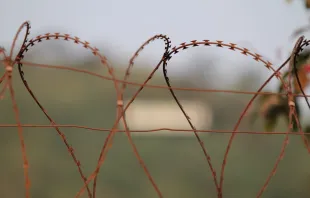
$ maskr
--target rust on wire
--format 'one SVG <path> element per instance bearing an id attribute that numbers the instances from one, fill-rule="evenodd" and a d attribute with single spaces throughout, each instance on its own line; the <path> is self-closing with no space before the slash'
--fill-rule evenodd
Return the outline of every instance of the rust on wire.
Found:
<path id="1" fill-rule="evenodd" d="M 54 128 L 67 148 L 77 168 L 84 185 L 79 190 L 75 197 L 78 198 L 83 194 L 86 189 L 89 198 L 96 198 L 96 193 L 97 179 L 101 168 L 105 161 L 107 153 L 113 145 L 113 140 L 116 133 L 123 132 L 125 133 L 136 157 L 158 196 L 159 197 L 164 197 L 139 153 L 131 137 L 131 131 L 128 126 L 126 119 L 126 112 L 129 107 L 144 88 L 153 88 L 168 89 L 183 115 L 191 128 L 191 130 L 163 128 L 148 130 L 136 130 L 133 132 L 145 132 L 150 133 L 164 130 L 176 132 L 181 131 L 195 134 L 197 141 L 201 148 L 202 152 L 211 171 L 218 198 L 223 198 L 223 187 L 225 171 L 228 156 L 234 139 L 237 134 L 283 134 L 285 135 L 279 155 L 273 167 L 264 184 L 259 191 L 256 197 L 261 197 L 274 175 L 281 160 L 284 156 L 285 150 L 289 140 L 289 135 L 300 135 L 310 154 L 310 150 L 306 136 L 307 134 L 302 131 L 296 109 L 294 98 L 299 97 L 304 97 L 307 101 L 307 97 L 301 88 L 302 94 L 294 94 L 292 90 L 291 81 L 296 62 L 296 58 L 305 46 L 309 45 L 310 42 L 302 37 L 298 39 L 290 56 L 279 68 L 275 69 L 272 63 L 263 59 L 261 55 L 250 51 L 249 49 L 241 47 L 234 43 L 226 43 L 221 40 L 212 41 L 208 40 L 192 40 L 188 42 L 184 42 L 177 46 L 172 47 L 170 38 L 161 34 L 153 36 L 144 42 L 133 55 L 130 59 L 123 79 L 117 79 L 112 66 L 106 57 L 101 54 L 98 48 L 94 47 L 87 41 L 83 41 L 78 37 L 67 34 L 55 33 L 48 33 L 36 36 L 31 39 L 28 38 L 30 31 L 30 22 L 24 22 L 18 30 L 13 40 L 9 54 L 7 54 L 5 49 L 0 47 L 0 57 L 5 57 L 1 60 L 4 64 L 5 68 L 4 74 L 0 78 L 2 85 L 0 92 L 1 99 L 7 89 L 9 91 L 16 122 L 17 123 L 12 125 L 0 123 L 0 128 L 11 127 L 16 127 L 19 137 L 23 161 L 25 194 L 25 198 L 30 198 L 30 187 L 29 166 L 23 134 L 23 128 Z M 75 125 L 61 125 L 57 124 L 40 102 L 31 88 L 26 79 L 27 76 L 23 70 L 23 66 L 32 67 L 39 67 L 73 71 L 83 73 L 106 80 L 113 81 L 116 92 L 116 107 L 117 115 L 112 128 L 106 129 Z M 250 92 L 226 90 L 212 90 L 192 88 L 173 87 L 168 74 L 167 64 L 173 57 L 176 54 L 194 47 L 213 47 L 211 46 L 236 52 L 249 57 L 254 61 L 262 63 L 267 69 L 272 71 L 273 73 L 257 91 Z M 217 92 L 237 94 L 249 94 L 253 95 L 245 107 L 232 130 L 197 130 L 179 100 L 175 90 L 202 92 Z M 50 65 L 27 62 L 23 60 L 27 52 L 35 46 L 42 42 L 55 40 L 59 39 L 77 44 L 87 50 L 99 59 L 103 67 L 107 69 L 109 76 L 105 76 L 81 69 L 59 65 Z M 239 131 L 239 125 L 255 99 L 260 95 L 271 95 L 286 96 L 288 100 L 287 105 L 289 109 L 289 120 L 287 132 L 283 133 L 277 132 L 267 132 Z M 67 128 L 86 129 L 92 131 L 100 131 L 109 133 L 107 137 L 103 143 L 96 167 L 90 175 L 86 176 L 83 171 L 81 163 L 75 153 L 67 138 L 61 130 L 61 128 Z M 47 125 L 26 124 L 20 123 L 19 112 L 12 83 L 12 72 L 16 63 L 18 66 L 18 70 L 24 86 L 51 124 Z M 135 61 L 138 57 L 141 51 L 153 42 L 160 40 L 164 43 L 164 48 L 162 56 L 153 70 L 145 79 L 143 83 L 136 83 L 128 81 Z M 231 135 L 223 159 L 221 168 L 219 173 L 216 172 L 209 153 L 207 147 L 201 139 L 198 132 L 213 133 L 230 133 Z M 277 78 L 283 86 L 284 92 L 280 93 L 266 92 L 262 92 L 263 88 L 268 84 L 273 77 Z M 149 85 L 148 83 L 153 76 L 158 70 L 162 65 L 162 70 L 167 86 Z M 124 92 L 128 85 L 140 87 L 131 97 L 128 103 L 124 106 Z M 21 48 L 18 51 L 16 57 L 12 56 L 16 41 L 24 28 L 26 30 Z M 289 62 L 289 67 L 288 80 L 284 79 L 280 71 Z M 296 122 L 299 131 L 292 133 L 293 122 Z M 119 124 L 123 124 L 125 130 L 118 130 Z M 93 180 L 92 189 L 89 184 Z"/>

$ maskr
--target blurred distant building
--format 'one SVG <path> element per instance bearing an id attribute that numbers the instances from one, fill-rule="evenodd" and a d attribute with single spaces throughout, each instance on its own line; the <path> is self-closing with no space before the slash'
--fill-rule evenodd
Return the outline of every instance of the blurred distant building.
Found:
<path id="1" fill-rule="evenodd" d="M 182 112 L 177 105 L 174 100 L 169 99 L 162 99 L 158 98 L 156 99 L 139 99 L 135 100 L 126 112 L 126 119 L 128 123 L 129 127 L 131 131 L 138 130 L 142 130 L 162 128 L 185 129 L 191 129 L 190 126 Z M 212 110 L 210 106 L 205 102 L 198 98 L 196 99 L 192 99 L 184 100 L 180 101 L 186 112 L 190 118 L 196 129 L 204 129 L 206 130 L 211 128 L 213 120 Z M 189 132 L 163 131 L 158 132 L 153 132 L 141 133 L 139 132 L 131 134 L 140 135 L 192 135 L 193 133 Z M 120 123 L 120 128 L 124 129 L 123 125 Z"/>

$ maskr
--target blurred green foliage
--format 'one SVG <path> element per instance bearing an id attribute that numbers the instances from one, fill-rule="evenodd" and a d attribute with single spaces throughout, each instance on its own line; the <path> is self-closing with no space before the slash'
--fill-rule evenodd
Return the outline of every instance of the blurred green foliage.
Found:
<path id="1" fill-rule="evenodd" d="M 112 82 L 87 75 L 70 71 L 24 67 L 25 75 L 28 82 L 35 94 L 51 116 L 59 124 L 67 124 L 86 125 L 92 127 L 110 128 L 113 124 L 115 117 L 115 93 Z M 216 198 L 216 192 L 212 177 L 207 162 L 199 145 L 194 136 L 133 136 L 134 141 L 151 173 L 165 197 L 178 198 L 201 197 Z M 33 198 L 64 198 L 73 197 L 82 186 L 82 181 L 75 165 L 65 146 L 55 130 L 51 128 L 24 128 L 24 134 L 30 165 L 31 192 Z M 237 135 L 228 158 L 224 182 L 224 197 L 235 198 L 245 198 L 254 197 L 262 186 L 271 170 L 280 152 L 284 135 Z M 155 198 L 156 194 L 136 159 L 124 133 L 118 133 L 116 137 L 114 143 L 100 172 L 97 187 L 97 197 L 120 198 Z M 276 175 L 272 178 L 271 182 L 263 196 L 264 198 L 287 197 L 295 197 L 304 198 L 309 197 L 309 169 L 310 161 L 299 136 L 291 136 L 289 144 L 284 158 L 281 162 Z M 11 198 L 19 198 L 24 196 L 22 159 L 17 130 L 13 128 L 0 128 L 1 135 L 0 142 L 0 197 Z M 199 93 L 180 91 L 176 91 L 180 98 L 189 97 L 197 97 L 203 99 L 212 106 L 214 121 L 212 128 L 219 130 L 231 130 L 251 96 L 219 93 Z M 63 128 L 62 130 L 72 145 L 85 173 L 89 175 L 94 169 L 107 133 L 79 129 Z M 49 124 L 48 121 L 24 88 L 16 70 L 14 70 L 14 86 L 22 123 L 27 124 Z M 219 176 L 223 157 L 230 134 L 205 134 L 201 135 Z M 256 90 L 259 86 L 255 73 L 248 72 L 246 76 L 240 78 L 227 89 L 242 90 Z M 0 102 L 1 109 L 0 122 L 11 124 L 15 123 L 10 100 L 7 92 L 4 100 Z M 138 98 L 171 98 L 168 90 L 146 88 Z M 136 82 L 142 82 L 147 76 L 148 69 L 139 68 L 134 71 L 130 80 Z M 185 80 L 175 76 L 172 80 L 174 86 L 190 86 L 196 76 L 189 76 Z M 258 120 L 252 129 L 248 122 L 247 116 L 241 124 L 240 130 L 263 130 L 262 120 Z M 79 65 L 79 67 L 105 75 L 108 73 L 98 65 Z M 151 80 L 151 84 L 158 84 L 165 85 L 161 72 Z M 129 86 L 125 94 L 126 98 L 131 97 L 133 92 L 139 88 L 135 86 Z M 280 120 L 276 131 L 286 131 L 285 120 Z M 124 69 L 116 69 L 119 76 L 124 74 Z"/>

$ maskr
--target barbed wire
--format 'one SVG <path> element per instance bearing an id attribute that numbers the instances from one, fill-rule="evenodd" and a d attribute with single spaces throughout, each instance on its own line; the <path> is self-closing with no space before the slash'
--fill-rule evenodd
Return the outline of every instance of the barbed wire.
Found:
<path id="1" fill-rule="evenodd" d="M 254 134 L 285 135 L 279 155 L 273 167 L 264 184 L 255 197 L 261 197 L 272 177 L 276 172 L 278 166 L 284 155 L 287 144 L 289 139 L 289 135 L 300 135 L 309 153 L 310 153 L 310 148 L 306 137 L 300 125 L 298 116 L 296 112 L 294 97 L 303 97 L 307 100 L 308 95 L 305 95 L 301 88 L 302 94 L 295 94 L 291 86 L 292 74 L 295 72 L 300 88 L 301 86 L 298 77 L 296 70 L 296 61 L 298 55 L 310 42 L 302 37 L 298 39 L 290 56 L 283 64 L 276 69 L 272 63 L 263 59 L 261 55 L 251 52 L 249 49 L 240 47 L 236 44 L 232 43 L 226 43 L 220 40 L 212 41 L 208 40 L 184 42 L 177 46 L 172 47 L 169 37 L 161 34 L 153 36 L 142 44 L 140 48 L 136 51 L 130 60 L 123 79 L 116 78 L 114 70 L 106 57 L 99 53 L 99 49 L 91 46 L 89 42 L 83 41 L 79 38 L 68 34 L 54 33 L 48 33 L 34 37 L 29 40 L 30 30 L 31 27 L 29 22 L 24 22 L 18 30 L 11 46 L 9 56 L 4 48 L 0 48 L 0 56 L 4 57 L 2 61 L 6 70 L 0 79 L 0 82 L 3 86 L 0 92 L 0 97 L 3 97 L 5 90 L 9 90 L 15 116 L 16 124 L 10 124 L 0 123 L 0 128 L 16 127 L 18 131 L 23 161 L 25 193 L 25 198 L 30 198 L 30 188 L 29 165 L 23 133 L 23 128 L 54 128 L 66 146 L 77 168 L 81 178 L 84 184 L 75 196 L 77 198 L 81 196 L 86 189 L 89 198 L 95 198 L 96 194 L 97 178 L 109 150 L 112 147 L 115 134 L 121 132 L 125 133 L 136 157 L 142 167 L 150 182 L 159 197 L 163 197 L 163 194 L 147 168 L 134 143 L 131 136 L 131 132 L 148 133 L 163 131 L 194 133 L 195 136 L 202 150 L 211 171 L 218 198 L 223 198 L 223 187 L 225 171 L 228 156 L 234 139 L 237 134 Z M 116 93 L 117 116 L 112 127 L 108 129 L 76 125 L 60 125 L 55 122 L 40 102 L 31 88 L 26 79 L 27 76 L 23 70 L 24 66 L 29 67 L 36 67 L 66 70 L 83 73 L 106 80 L 114 81 L 113 82 Z M 208 47 L 216 47 L 238 52 L 243 55 L 250 57 L 254 60 L 262 64 L 269 70 L 273 72 L 257 91 L 244 91 L 205 89 L 174 87 L 169 78 L 167 67 L 169 62 L 175 55 L 192 48 L 201 46 Z M 174 91 L 176 90 L 200 92 L 221 93 L 242 94 L 253 95 L 240 115 L 238 120 L 232 130 L 198 130 L 191 121 L 190 117 L 186 112 Z M 126 112 L 130 106 L 144 88 L 148 88 L 169 89 L 171 94 L 191 128 L 192 129 L 184 129 L 162 128 L 147 130 L 130 130 L 126 120 Z M 83 47 L 99 59 L 101 63 L 108 71 L 109 76 L 105 76 L 85 70 L 61 65 L 51 65 L 28 62 L 23 60 L 28 51 L 40 43 L 53 40 L 59 40 L 70 41 L 78 45 Z M 286 132 L 271 132 L 239 131 L 240 124 L 253 102 L 260 95 L 275 95 L 286 97 L 289 110 L 288 116 L 289 120 Z M 67 128 L 86 129 L 92 131 L 108 132 L 109 133 L 102 147 L 96 167 L 92 173 L 87 177 L 82 170 L 81 164 L 74 152 L 73 148 L 60 128 Z M 24 86 L 51 124 L 50 125 L 22 124 L 19 117 L 19 112 L 12 83 L 12 72 L 16 63 L 18 66 L 18 70 Z M 155 67 L 145 79 L 143 83 L 136 83 L 128 81 L 130 75 L 136 59 L 141 51 L 151 43 L 158 40 L 164 41 L 164 51 L 161 58 Z M 222 163 L 220 174 L 216 172 L 211 160 L 207 147 L 201 139 L 199 133 L 229 133 L 231 134 Z M 158 70 L 160 66 L 163 66 L 163 73 L 167 86 L 149 85 L 148 82 Z M 270 81 L 273 77 L 277 78 L 283 87 L 282 93 L 270 92 L 262 92 L 263 89 Z M 130 98 L 129 102 L 125 105 L 123 100 L 124 96 L 124 92 L 128 85 L 133 86 L 138 86 L 139 88 Z M 16 42 L 23 29 L 27 29 L 22 44 L 15 58 L 13 56 Z M 284 79 L 280 70 L 289 63 L 289 72 L 286 80 Z M 292 132 L 293 126 L 293 122 L 297 122 L 298 132 Z M 125 130 L 119 130 L 119 124 L 123 124 Z M 92 189 L 89 184 L 89 183 L 94 180 Z"/>

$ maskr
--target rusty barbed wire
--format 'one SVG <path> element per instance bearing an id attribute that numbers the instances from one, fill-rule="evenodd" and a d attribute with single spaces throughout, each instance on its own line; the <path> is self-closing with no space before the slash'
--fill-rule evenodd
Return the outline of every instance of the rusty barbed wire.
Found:
<path id="1" fill-rule="evenodd" d="M 43 35 L 39 35 L 29 40 L 30 30 L 30 22 L 24 22 L 18 30 L 11 47 L 9 56 L 4 49 L 0 47 L 0 54 L 4 57 L 3 61 L 6 70 L 0 80 L 3 86 L 0 93 L 0 97 L 4 95 L 5 90 L 9 89 L 15 115 L 16 124 L 0 124 L 0 128 L 11 127 L 17 127 L 18 131 L 23 159 L 23 164 L 25 184 L 25 197 L 30 198 L 30 188 L 29 167 L 23 135 L 23 128 L 54 128 L 66 146 L 76 166 L 84 184 L 78 192 L 75 197 L 79 198 L 87 189 L 88 197 L 95 198 L 96 194 L 97 179 L 101 166 L 104 164 L 106 155 L 113 144 L 113 140 L 116 133 L 123 132 L 125 133 L 136 157 L 158 196 L 159 197 L 164 197 L 140 155 L 131 137 L 131 132 L 148 132 L 166 131 L 194 133 L 195 136 L 201 148 L 209 166 L 217 192 L 217 197 L 222 198 L 225 169 L 227 163 L 227 159 L 234 139 L 237 134 L 280 134 L 285 135 L 279 155 L 273 167 L 264 184 L 256 196 L 260 198 L 275 173 L 280 162 L 284 156 L 285 150 L 289 139 L 289 135 L 300 135 L 310 154 L 310 149 L 305 134 L 302 130 L 296 110 L 295 106 L 294 97 L 303 97 L 307 100 L 308 95 L 303 94 L 293 94 L 291 86 L 291 76 L 295 68 L 296 58 L 302 50 L 304 46 L 309 45 L 310 41 L 306 40 L 302 36 L 298 39 L 290 56 L 281 66 L 276 69 L 272 63 L 263 59 L 261 55 L 250 51 L 249 49 L 240 47 L 236 44 L 232 43 L 226 43 L 220 40 L 212 41 L 208 40 L 184 42 L 177 46 L 171 47 L 171 42 L 169 37 L 161 34 L 153 36 L 142 44 L 140 48 L 136 51 L 130 60 L 123 79 L 117 79 L 112 66 L 109 62 L 107 58 L 99 53 L 99 49 L 91 46 L 89 42 L 80 40 L 80 38 L 67 34 L 55 33 L 47 33 Z M 113 125 L 110 129 L 94 128 L 88 126 L 72 125 L 60 125 L 55 122 L 37 98 L 27 82 L 25 73 L 23 70 L 23 66 L 32 67 L 36 67 L 66 70 L 83 73 L 106 80 L 114 81 L 113 82 L 116 93 L 117 116 Z M 273 73 L 256 92 L 227 90 L 217 90 L 190 88 L 173 87 L 170 81 L 167 67 L 169 62 L 175 55 L 192 48 L 193 47 L 216 47 L 231 50 L 250 57 L 254 60 L 262 64 Z M 193 124 L 174 91 L 176 90 L 203 92 L 218 92 L 236 94 L 248 94 L 253 95 L 242 112 L 233 129 L 234 130 L 198 130 Z M 182 129 L 163 128 L 148 130 L 130 130 L 126 120 L 126 111 L 132 103 L 145 87 L 152 88 L 168 89 L 170 93 L 186 119 L 191 128 L 190 130 Z M 44 41 L 56 40 L 70 41 L 83 47 L 99 59 L 102 65 L 108 70 L 109 76 L 104 76 L 85 70 L 66 66 L 41 64 L 24 61 L 25 54 L 35 46 Z M 241 122 L 256 98 L 260 95 L 272 95 L 270 94 L 285 96 L 288 100 L 287 104 L 289 108 L 289 122 L 287 131 L 285 133 L 275 132 L 265 132 L 243 131 L 238 130 Z M 67 128 L 86 129 L 92 131 L 110 132 L 109 133 L 103 144 L 96 167 L 90 175 L 86 177 L 81 168 L 81 164 L 68 140 L 60 128 Z M 19 113 L 12 83 L 12 73 L 15 64 L 17 64 L 20 77 L 26 89 L 44 114 L 50 122 L 50 125 L 22 124 L 19 118 Z M 143 83 L 136 83 L 128 81 L 135 61 L 141 51 L 148 45 L 156 40 L 160 40 L 164 41 L 164 51 L 162 56 L 156 66 L 152 71 L 145 79 Z M 220 174 L 217 174 L 213 165 L 205 144 L 201 139 L 198 133 L 230 133 L 231 135 L 223 159 Z M 262 92 L 263 88 L 275 77 L 277 78 L 284 88 L 284 93 L 266 92 Z M 149 85 L 148 82 L 158 70 L 161 65 L 163 68 L 163 74 L 167 86 Z M 128 85 L 140 87 L 130 98 L 129 102 L 124 107 L 124 92 Z M 15 58 L 13 58 L 13 51 L 17 39 L 23 29 L 26 29 L 26 31 L 22 45 Z M 289 69 L 288 80 L 283 79 L 280 70 L 289 62 Z M 292 132 L 292 124 L 294 120 L 297 122 L 299 132 Z M 118 128 L 120 121 L 123 125 L 125 130 L 119 130 Z M 93 188 L 91 189 L 89 184 L 93 180 Z"/>
<path id="2" fill-rule="evenodd" d="M 167 86 L 159 85 L 149 85 L 147 84 L 143 87 L 149 88 L 166 89 L 170 89 L 184 91 L 200 92 L 217 93 L 225 93 L 245 95 L 255 95 L 253 94 L 262 95 L 272 95 L 285 96 L 288 95 L 284 93 L 270 92 L 261 92 L 247 91 L 229 90 L 207 89 L 197 88 L 193 88 L 177 87 L 171 86 L 171 88 Z M 53 69 L 66 70 L 83 73 L 96 77 L 106 80 L 114 80 L 108 76 L 101 75 L 87 70 L 79 69 L 67 66 L 57 65 L 52 65 L 22 61 L 20 62 L 24 65 L 23 66 L 33 67 L 46 68 Z M 143 84 L 130 81 L 127 80 L 127 81 L 115 78 L 115 81 L 126 84 L 126 85 L 135 86 L 142 86 Z M 302 94 L 298 94 L 292 93 L 293 96 L 298 97 L 304 97 L 304 95 Z M 310 97 L 310 95 L 305 95 L 306 97 Z"/>

